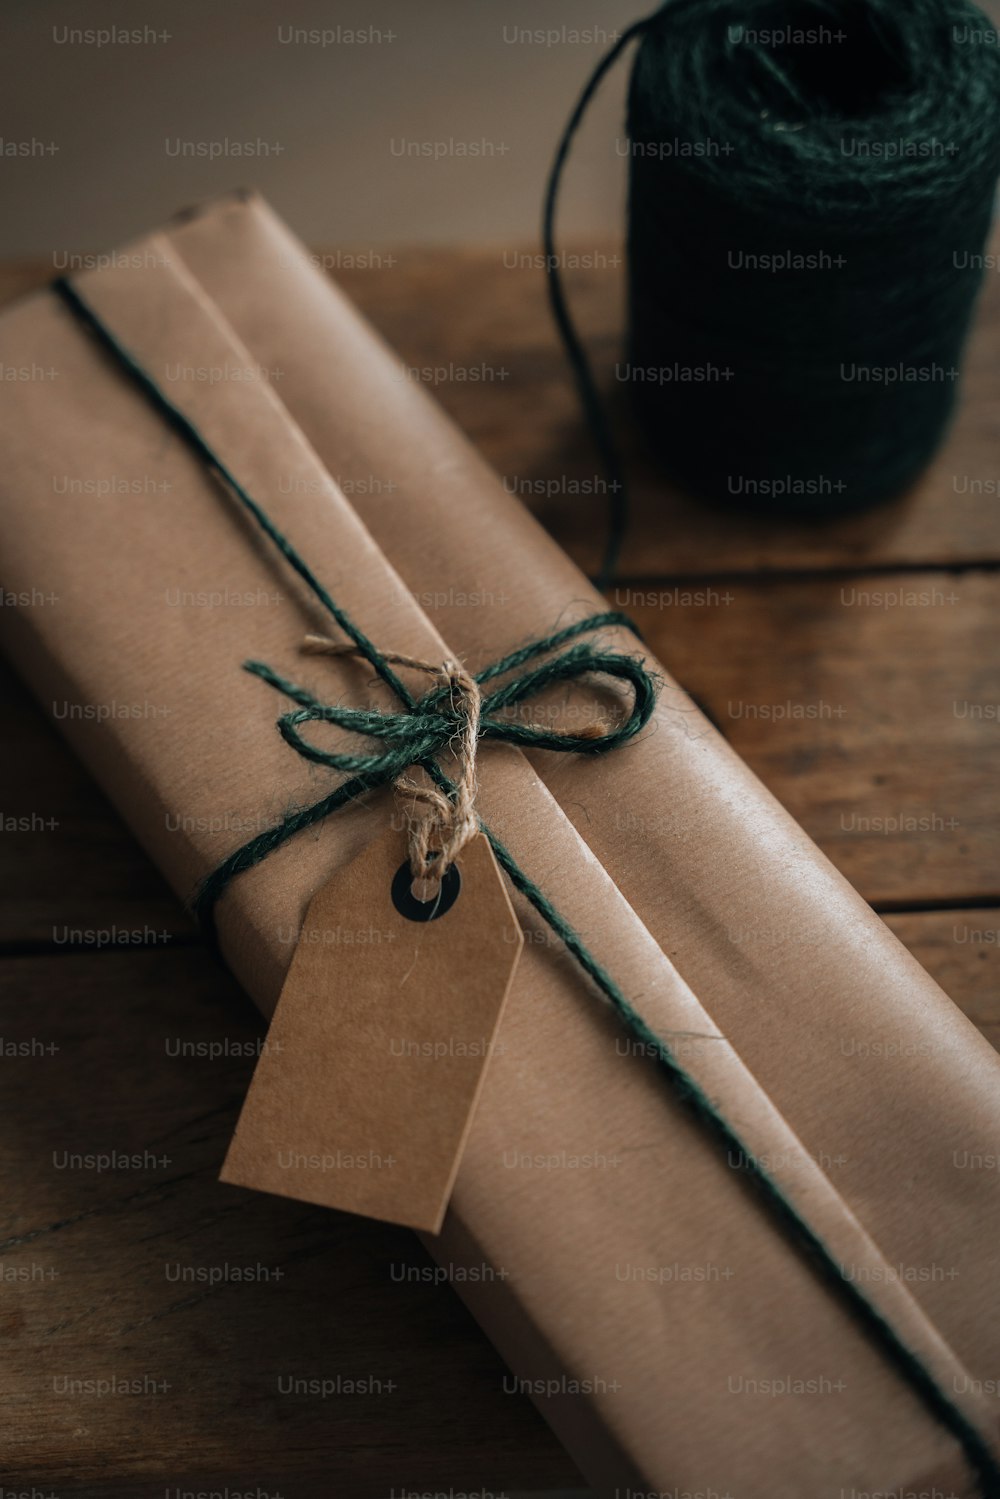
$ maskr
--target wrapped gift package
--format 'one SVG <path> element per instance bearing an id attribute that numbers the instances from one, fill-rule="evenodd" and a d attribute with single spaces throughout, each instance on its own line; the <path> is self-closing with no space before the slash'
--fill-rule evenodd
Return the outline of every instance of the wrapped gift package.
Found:
<path id="1" fill-rule="evenodd" d="M 637 739 L 608 755 L 580 756 L 481 742 L 479 812 L 695 1080 L 875 1312 L 988 1445 L 1000 1441 L 1000 1171 L 1000 1059 L 655 663 L 661 685 L 655 717 Z M 526 939 L 442 1230 L 428 1246 L 448 1266 L 494 1267 L 459 1288 L 517 1377 L 598 1488 L 753 1499 L 832 1499 L 875 1492 L 980 1493 L 967 1453 L 849 1299 L 809 1257 L 741 1167 L 690 1112 L 526 901 L 513 898 Z M 292 571 L 267 547 L 215 475 L 64 303 L 46 289 L 0 318 L 1 362 L 40 375 L 3 383 L 0 521 L 6 590 L 56 602 L 1 610 L 5 649 L 183 899 L 247 836 L 330 789 L 331 773 L 294 755 L 274 727 L 283 704 L 241 665 L 254 657 L 328 702 L 389 703 L 364 662 L 302 653 L 303 636 L 330 628 Z M 74 279 L 80 294 L 281 528 L 340 604 L 381 649 L 479 668 L 606 605 L 262 202 L 242 195 L 185 217 Z M 310 898 L 386 829 L 394 813 L 390 793 L 348 804 L 232 881 L 216 911 L 225 958 L 265 1015 L 273 1011 Z M 605 690 L 578 684 L 545 699 L 546 723 L 578 723 Z M 604 629 L 601 642 L 633 656 L 641 649 L 627 629 Z M 85 481 L 83 495 L 66 494 L 65 475 Z"/>

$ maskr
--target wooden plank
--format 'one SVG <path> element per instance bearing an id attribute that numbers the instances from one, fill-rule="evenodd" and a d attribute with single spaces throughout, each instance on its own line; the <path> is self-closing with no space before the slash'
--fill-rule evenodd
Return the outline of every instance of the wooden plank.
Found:
<path id="1" fill-rule="evenodd" d="M 825 625 L 810 626 L 814 583 L 718 584 L 697 591 L 706 602 L 686 604 L 671 584 L 662 588 L 668 607 L 639 609 L 646 634 L 779 797 L 792 807 L 846 872 L 866 873 L 881 885 L 883 903 L 963 900 L 947 873 L 979 867 L 982 884 L 994 889 L 997 812 L 990 771 L 1000 727 L 997 716 L 955 716 L 954 703 L 985 710 L 998 701 L 997 665 L 992 665 L 990 579 L 969 574 L 948 587 L 964 599 L 965 622 L 958 636 L 931 620 L 932 611 L 880 610 L 893 625 L 888 634 L 861 608 L 821 612 Z M 0 945 L 65 945 L 66 929 L 148 929 L 167 944 L 194 940 L 196 929 L 90 778 L 8 668 L 0 665 L 0 708 L 5 726 L 0 775 L 5 788 L 0 856 Z M 932 915 L 889 915 L 889 923 L 949 992 L 985 1028 L 995 1024 L 989 991 L 975 977 L 997 972 L 998 946 L 976 933 L 991 930 L 989 911 L 979 912 L 968 940 L 925 937 Z M 862 819 L 886 815 L 889 803 L 899 811 L 933 819 L 924 831 L 866 832 Z M 967 918 L 960 910 L 933 915 L 943 933 L 959 928 Z M 938 821 L 955 816 L 960 828 L 936 827 L 923 789 L 933 785 Z M 747 716 L 747 710 L 785 708 L 785 718 Z M 796 704 L 817 710 L 817 717 L 791 717 Z M 822 716 L 823 703 L 846 712 Z"/>
<path id="2" fill-rule="evenodd" d="M 166 1486 L 252 1488 L 304 1499 L 340 1492 L 383 1495 L 396 1486 L 494 1491 L 578 1482 L 572 1466 L 527 1401 L 503 1392 L 504 1369 L 446 1284 L 434 1284 L 430 1261 L 408 1232 L 224 1186 L 215 1177 L 264 1031 L 258 1017 L 206 949 L 0 961 L 0 1029 L 7 1112 L 18 1138 L 3 1156 L 0 1225 L 7 1427 L 0 1448 L 7 1483 L 73 1486 L 73 1493 L 158 1497 Z M 997 911 L 967 910 L 891 917 L 889 923 L 996 1043 L 1000 1029 Z M 324 1397 L 286 1393 L 287 1379 L 339 1379 L 340 1389 Z M 138 1380 L 138 1393 L 98 1395 L 74 1381 Z M 103 1170 L 73 1161 L 110 1152 L 138 1160 Z M 115 1480 L 105 1478 L 107 1454 L 115 1454 Z M 349 1393 L 346 1380 L 368 1381 L 367 1389 Z"/>
<path id="3" fill-rule="evenodd" d="M 536 245 L 510 247 L 397 250 L 366 259 L 370 268 L 344 267 L 345 247 L 316 255 L 410 364 L 485 366 L 491 378 L 437 383 L 433 392 L 515 492 L 520 492 L 561 543 L 589 573 L 595 570 L 606 532 L 607 496 L 551 319 Z M 696 575 L 768 570 L 963 564 L 1000 561 L 1000 405 L 996 398 L 1000 340 L 1000 274 L 988 271 L 966 361 L 959 415 L 944 449 L 912 494 L 866 515 L 827 525 L 791 526 L 716 509 L 674 492 L 656 472 L 644 465 L 613 375 L 622 340 L 624 275 L 620 246 L 567 244 L 569 296 L 622 432 L 633 490 L 633 515 L 622 560 L 621 576 Z M 0 303 L 51 278 L 52 267 L 30 260 L 0 265 Z M 1000 231 L 991 252 L 1000 257 Z M 593 263 L 575 267 L 581 256 Z"/>
<path id="4" fill-rule="evenodd" d="M 193 939 L 198 930 L 79 761 L 9 667 L 0 658 L 0 715 L 4 726 L 0 770 L 0 946 L 34 944 L 63 946 L 98 941 L 97 934 L 140 932 L 161 943 Z"/>
<path id="5" fill-rule="evenodd" d="M 251 1006 L 206 948 L 7 960 L 0 962 L 0 1031 L 8 1143 L 1 1160 L 0 1255 L 3 1297 L 5 1420 L 0 1459 L 5 1485 L 162 1498 L 165 1488 L 225 1487 L 301 1499 L 388 1494 L 393 1488 L 490 1490 L 579 1484 L 579 1475 L 528 1399 L 504 1391 L 505 1368 L 446 1283 L 434 1283 L 432 1264 L 412 1234 L 402 1230 L 219 1184 L 216 1177 L 264 1029 Z M 138 1381 L 136 1393 L 96 1393 L 74 1381 Z M 323 1397 L 287 1382 L 300 1379 L 341 1381 Z M 118 1152 L 112 1170 L 73 1162 Z"/>
<path id="6" fill-rule="evenodd" d="M 996 581 L 990 573 L 976 570 L 956 577 L 942 572 L 738 581 L 683 587 L 668 585 L 612 589 L 611 599 L 635 618 L 653 650 L 706 708 L 733 746 L 865 897 L 879 908 L 991 902 L 1000 898 L 1000 816 L 994 767 L 1000 733 L 1000 661 L 996 647 Z"/>
<path id="7" fill-rule="evenodd" d="M 169 941 L 193 940 L 197 930 L 89 776 L 5 665 L 0 664 L 0 709 L 5 727 L 0 776 L 5 789 L 0 857 L 0 945 L 53 944 L 66 927 L 148 927 Z M 887 914 L 888 924 L 984 1031 L 998 1023 L 990 999 L 1000 982 L 1000 938 L 988 935 L 1000 926 L 1000 912 L 959 910 L 934 913 Z M 701 630 L 671 630 L 666 620 L 663 626 L 671 635 L 664 647 L 730 737 L 740 726 L 767 725 L 768 720 L 732 720 L 723 683 L 713 686 L 713 663 L 691 649 L 701 640 Z M 1000 727 L 994 718 L 956 720 L 982 749 L 984 766 L 989 766 Z M 775 774 L 774 789 L 781 792 L 784 779 L 795 779 L 795 768 L 816 755 L 785 743 L 785 775 Z M 844 722 L 842 718 L 788 720 L 776 728 L 781 735 L 808 724 L 817 735 Z M 779 704 L 797 679 L 788 664 L 775 668 Z M 745 701 L 767 702 L 763 683 L 761 693 Z M 872 736 L 862 727 L 861 736 L 873 750 Z M 763 743 L 756 752 L 763 762 L 768 748 Z M 6 825 L 11 820 L 28 825 L 19 830 Z M 832 744 L 819 759 L 837 755 Z M 758 650 L 759 659 L 770 659 L 769 650 Z M 948 724 L 947 715 L 938 715 L 939 727 Z M 688 655 L 678 660 L 685 640 Z M 988 972 L 987 987 L 979 980 Z"/>
<path id="8" fill-rule="evenodd" d="M 1000 899 L 1000 822 L 992 767 L 1000 733 L 1000 663 L 995 646 L 995 584 L 991 574 L 977 570 L 955 577 L 941 572 L 904 574 L 615 587 L 609 598 L 635 617 L 652 648 L 709 712 L 726 737 L 867 899 L 884 909 Z M 51 942 L 54 932 L 113 920 L 122 927 L 152 926 L 174 939 L 192 936 L 194 928 L 20 684 L 0 673 L 0 694 L 11 727 L 4 762 L 4 812 L 16 821 L 0 840 L 0 876 L 5 892 L 0 940 Z"/>
<path id="9" fill-rule="evenodd" d="M 614 245 L 567 245 L 568 257 L 589 256 L 595 265 L 566 271 L 572 309 L 583 332 L 627 457 L 633 512 L 620 568 L 623 577 L 996 561 L 1000 558 L 1000 406 L 996 399 L 1000 341 L 1000 274 L 988 272 L 966 360 L 959 414 L 943 451 L 910 495 L 871 513 L 826 525 L 788 525 L 693 501 L 674 490 L 641 457 L 641 444 L 631 424 L 613 371 L 622 351 L 624 268 Z M 495 375 L 489 381 L 438 383 L 433 392 L 475 442 L 512 491 L 521 493 L 562 545 L 589 574 L 596 570 L 606 534 L 607 493 L 548 310 L 544 274 L 532 261 L 533 247 L 406 254 L 396 267 L 366 272 L 337 272 L 337 278 L 411 364 L 482 364 Z M 1000 252 L 1000 233 L 991 249 Z"/>
<path id="10" fill-rule="evenodd" d="M 914 913 L 901 913 L 885 916 L 886 923 L 996 1049 L 1000 1051 L 1000 908 L 986 908 Z"/>

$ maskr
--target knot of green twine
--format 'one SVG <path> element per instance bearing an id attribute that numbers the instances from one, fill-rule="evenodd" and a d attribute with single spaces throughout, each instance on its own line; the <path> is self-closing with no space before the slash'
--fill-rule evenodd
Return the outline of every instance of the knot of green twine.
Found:
<path id="1" fill-rule="evenodd" d="M 454 787 L 437 762 L 462 729 L 462 716 L 446 685 L 434 687 L 417 700 L 406 694 L 401 711 L 327 703 L 259 661 L 247 661 L 243 668 L 300 706 L 279 716 L 276 727 L 287 745 L 306 760 L 351 777 L 317 803 L 290 811 L 282 820 L 233 852 L 202 884 L 193 902 L 196 914 L 206 920 L 229 882 L 296 834 L 366 792 L 397 782 L 410 767 L 420 767 L 445 794 L 454 794 Z M 608 625 L 636 629 L 624 614 L 609 610 L 588 617 L 506 655 L 474 675 L 480 687 L 504 677 L 510 678 L 482 696 L 477 738 L 501 741 L 527 748 L 590 754 L 608 753 L 630 740 L 647 725 L 656 703 L 656 683 L 640 659 L 582 641 L 563 650 L 567 643 Z M 631 706 L 609 726 L 597 720 L 574 732 L 502 716 L 555 684 L 576 682 L 594 675 L 622 683 L 630 690 Z M 382 743 L 378 752 L 321 748 L 305 736 L 302 729 L 311 724 L 331 724 Z M 534 661 L 539 663 L 515 676 L 510 675 Z"/>
<path id="2" fill-rule="evenodd" d="M 652 676 L 638 659 L 580 643 L 483 696 L 478 738 L 504 741 L 528 748 L 592 754 L 614 750 L 635 736 L 647 723 L 655 705 L 656 691 Z M 249 660 L 243 668 L 300 705 L 277 719 L 278 730 L 287 744 L 307 760 L 344 773 L 364 775 L 373 787 L 393 782 L 412 765 L 424 766 L 447 748 L 462 724 L 447 685 L 430 689 L 412 708 L 402 712 L 325 703 L 306 689 L 285 679 L 266 664 Z M 555 683 L 579 680 L 594 673 L 623 681 L 631 688 L 632 708 L 617 724 L 608 728 L 598 721 L 576 733 L 497 715 L 503 710 L 517 707 Z M 610 612 L 597 614 L 496 661 L 473 677 L 480 686 L 515 669 L 524 659 L 555 650 L 567 639 L 611 624 L 628 625 L 625 616 Z M 380 753 L 361 754 L 322 749 L 304 739 L 300 729 L 309 723 L 329 723 L 354 733 L 386 742 Z"/>

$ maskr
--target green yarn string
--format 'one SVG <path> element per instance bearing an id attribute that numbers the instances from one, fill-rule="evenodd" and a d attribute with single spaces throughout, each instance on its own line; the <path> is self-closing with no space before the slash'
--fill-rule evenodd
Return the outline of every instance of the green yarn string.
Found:
<path id="1" fill-rule="evenodd" d="M 324 704 L 307 690 L 284 679 L 265 664 L 251 661 L 244 668 L 301 706 L 277 719 L 277 727 L 288 746 L 309 761 L 352 777 L 313 805 L 296 809 L 231 854 L 204 880 L 194 900 L 194 912 L 205 921 L 230 881 L 297 834 L 364 793 L 394 783 L 414 764 L 424 769 L 442 790 L 450 795 L 454 788 L 441 770 L 436 758 L 461 730 L 446 687 L 435 687 L 402 713 Z M 655 706 L 656 692 L 653 679 L 637 659 L 579 644 L 482 697 L 479 737 L 531 748 L 590 754 L 605 753 L 629 741 L 646 725 Z M 632 709 L 618 725 L 604 733 L 587 735 L 564 734 L 494 715 L 500 710 L 518 705 L 553 684 L 587 675 L 600 675 L 623 682 L 631 689 Z M 476 674 L 480 686 L 582 635 L 613 625 L 634 628 L 625 615 L 609 611 L 584 619 L 497 661 Z M 320 749 L 300 733 L 304 724 L 329 722 L 351 732 L 387 742 L 378 754 L 351 754 Z M 511 858 L 487 828 L 482 826 L 499 858 Z"/>
<path id="2" fill-rule="evenodd" d="M 559 143 L 547 183 L 543 206 L 542 238 L 550 307 L 575 378 L 579 397 L 609 485 L 609 532 L 604 555 L 594 583 L 603 592 L 613 579 L 628 523 L 628 495 L 624 467 L 584 345 L 574 325 L 563 287 L 555 241 L 555 220 L 559 189 L 573 139 L 587 109 L 603 78 L 630 43 L 646 31 L 656 17 L 649 16 L 626 28 L 595 68 L 572 111 Z"/>
<path id="3" fill-rule="evenodd" d="M 623 483 L 622 464 L 586 353 L 567 311 L 553 235 L 555 202 L 571 139 L 600 81 L 629 42 L 638 41 L 628 96 L 627 137 L 616 149 L 629 157 L 627 350 L 615 371 L 615 389 L 626 392 L 646 444 L 666 474 L 691 493 L 719 505 L 811 519 L 846 513 L 895 497 L 912 484 L 938 447 L 954 406 L 964 342 L 982 276 L 1000 155 L 1000 52 L 991 21 L 968 0 L 670 0 L 628 29 L 595 68 L 566 127 L 550 177 L 543 228 L 551 305 L 608 478 Z M 625 529 L 626 491 L 615 488 L 602 581 L 611 576 Z"/>
<path id="4" fill-rule="evenodd" d="M 292 749 L 312 761 L 351 776 L 315 805 L 297 810 L 231 855 L 202 882 L 193 907 L 210 927 L 215 904 L 234 877 L 259 863 L 274 849 L 373 788 L 391 783 L 403 769 L 418 763 L 446 793 L 455 789 L 435 759 L 453 734 L 457 721 L 448 713 L 447 689 L 435 688 L 417 700 L 398 679 L 386 658 L 328 593 L 293 546 L 212 449 L 211 445 L 104 323 L 68 279 L 55 280 L 52 289 L 143 392 L 163 418 L 218 476 L 403 705 L 403 714 L 325 704 L 260 662 L 247 662 L 244 668 L 300 706 L 278 719 L 279 732 Z M 984 1499 L 1000 1499 L 1000 1469 L 988 1443 L 842 1267 L 711 1099 L 681 1065 L 665 1039 L 652 1030 L 578 934 L 483 821 L 479 823 L 510 882 L 563 944 L 633 1036 L 652 1054 L 675 1095 L 738 1162 L 737 1170 L 754 1182 L 784 1230 L 841 1296 L 930 1410 L 956 1438 L 982 1482 Z M 578 753 L 608 753 L 636 736 L 647 723 L 655 705 L 656 685 L 639 660 L 580 643 L 492 691 L 483 698 L 483 736 L 535 748 L 568 749 Z M 549 683 L 593 672 L 619 679 L 632 690 L 632 710 L 618 727 L 596 737 L 565 736 L 496 716 L 498 711 L 525 701 Z M 486 667 L 476 678 L 482 684 L 507 676 L 601 626 L 629 624 L 622 615 L 601 613 L 525 646 Z M 388 746 L 381 754 L 357 755 L 318 749 L 301 734 L 302 725 L 324 721 L 376 739 Z"/>

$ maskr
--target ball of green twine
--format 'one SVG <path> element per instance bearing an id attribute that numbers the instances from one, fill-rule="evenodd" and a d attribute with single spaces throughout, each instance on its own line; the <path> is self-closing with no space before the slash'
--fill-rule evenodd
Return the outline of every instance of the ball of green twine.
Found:
<path id="1" fill-rule="evenodd" d="M 627 362 L 618 366 L 647 439 L 667 472 L 690 491 L 729 503 L 818 515 L 860 508 L 904 492 L 932 456 L 954 406 L 961 354 L 982 272 L 1000 151 L 1000 45 L 988 19 L 965 0 L 669 0 L 642 31 L 631 80 L 628 109 L 630 321 Z"/>

